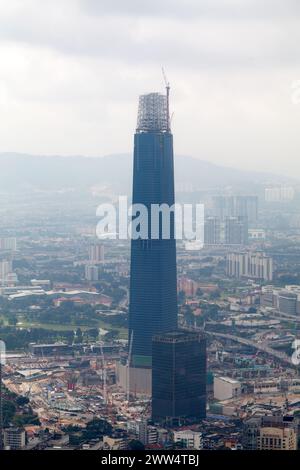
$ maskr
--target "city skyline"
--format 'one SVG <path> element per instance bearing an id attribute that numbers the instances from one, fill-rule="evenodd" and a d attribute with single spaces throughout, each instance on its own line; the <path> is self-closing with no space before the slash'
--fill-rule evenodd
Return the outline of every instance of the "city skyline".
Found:
<path id="1" fill-rule="evenodd" d="M 0 133 L 0 458 L 11 462 L 17 450 L 26 450 L 23 459 L 62 455 L 54 452 L 39 455 L 40 450 L 99 451 L 75 455 L 96 459 L 101 465 L 120 464 L 133 468 L 141 464 L 187 464 L 197 467 L 217 455 L 238 456 L 244 463 L 249 451 L 269 450 L 300 451 L 300 170 L 299 149 L 300 90 L 299 30 L 300 4 L 298 0 L 154 0 L 150 3 L 139 0 L 0 0 L 0 104 L 3 118 Z"/>

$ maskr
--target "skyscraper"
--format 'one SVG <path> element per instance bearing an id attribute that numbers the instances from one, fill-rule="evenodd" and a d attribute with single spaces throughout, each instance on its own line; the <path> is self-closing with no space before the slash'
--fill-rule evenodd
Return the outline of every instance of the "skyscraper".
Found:
<path id="1" fill-rule="evenodd" d="M 12 273 L 13 270 L 12 265 L 12 261 L 10 260 L 3 260 L 1 261 L 0 262 L 0 283 L 1 281 L 3 286 L 4 285 L 8 282 L 9 274 Z"/>
<path id="2" fill-rule="evenodd" d="M 206 341 L 203 333 L 190 332 L 177 330 L 177 331 L 155 336 L 153 340 L 152 401 L 152 417 L 154 421 L 159 422 L 172 424 L 192 421 L 193 422 L 205 417 L 206 413 Z"/>
<path id="3" fill-rule="evenodd" d="M 85 266 L 85 279 L 88 281 L 94 282 L 99 280 L 99 267 L 95 265 L 89 265 L 89 264 Z"/>
<path id="4" fill-rule="evenodd" d="M 213 245 L 220 244 L 221 242 L 221 227 L 220 218 L 218 217 L 209 217 L 205 219 L 204 230 L 204 243 L 207 245 Z"/>
<path id="5" fill-rule="evenodd" d="M 213 199 L 213 214 L 223 220 L 229 217 L 247 217 L 249 225 L 256 227 L 258 216 L 258 197 L 249 195 L 236 195 L 234 196 L 215 196 Z"/>
<path id="6" fill-rule="evenodd" d="M 248 218 L 240 216 L 238 217 L 225 217 L 225 244 L 232 245 L 236 244 L 237 245 L 248 245 Z"/>
<path id="7" fill-rule="evenodd" d="M 142 235 L 131 241 L 130 305 L 129 310 L 129 323 L 130 365 L 137 373 L 148 370 L 151 378 L 152 350 L 152 337 L 156 334 L 177 329 L 177 293 L 176 270 L 176 249 L 174 227 L 174 213 L 170 213 L 169 237 L 164 238 L 162 228 L 162 219 L 160 215 L 158 237 L 151 236 L 151 232 L 154 227 L 154 222 L 151 218 L 151 206 L 166 204 L 169 208 L 173 206 L 174 201 L 173 137 L 170 130 L 169 121 L 168 97 L 159 93 L 152 93 L 140 96 L 137 128 L 134 138 L 133 195 L 132 204 L 141 204 L 148 209 L 148 232 L 146 237 Z M 133 388 L 138 391 L 140 384 L 136 383 Z"/>
<path id="8" fill-rule="evenodd" d="M 104 262 L 104 246 L 100 244 L 92 244 L 94 245 L 90 245 L 88 249 L 89 257 L 89 262 L 92 264 L 100 264 Z"/>

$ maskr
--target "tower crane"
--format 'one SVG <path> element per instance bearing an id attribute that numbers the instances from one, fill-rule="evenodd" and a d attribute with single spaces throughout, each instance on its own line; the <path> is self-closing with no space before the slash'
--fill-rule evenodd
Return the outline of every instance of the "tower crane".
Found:
<path id="1" fill-rule="evenodd" d="M 169 133 L 170 129 L 170 121 L 169 104 L 170 86 L 169 80 L 168 82 L 163 66 L 162 68 L 162 72 L 166 88 L 167 106 L 167 130 Z"/>

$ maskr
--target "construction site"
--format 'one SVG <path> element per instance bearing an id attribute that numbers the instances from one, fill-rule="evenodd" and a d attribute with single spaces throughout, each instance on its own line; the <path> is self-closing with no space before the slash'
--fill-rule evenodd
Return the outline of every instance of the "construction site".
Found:
<path id="1" fill-rule="evenodd" d="M 116 384 L 116 364 L 119 359 L 104 356 L 102 345 L 98 345 L 102 354 L 88 354 L 76 359 L 68 356 L 42 357 L 37 357 L 31 354 L 17 355 L 8 356 L 6 364 L 3 368 L 3 382 L 7 389 L 18 395 L 28 397 L 33 410 L 37 413 L 42 427 L 57 431 L 66 426 L 84 426 L 95 417 L 105 418 L 113 425 L 125 423 L 129 420 L 134 420 L 142 416 L 146 416 L 149 411 L 149 400 L 145 397 L 136 397 L 129 395 L 128 391 L 122 391 Z"/>

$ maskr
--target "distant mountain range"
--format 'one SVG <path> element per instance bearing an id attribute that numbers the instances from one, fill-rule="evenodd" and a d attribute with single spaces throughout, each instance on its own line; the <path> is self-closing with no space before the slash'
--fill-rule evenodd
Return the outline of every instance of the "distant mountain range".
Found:
<path id="1" fill-rule="evenodd" d="M 95 158 L 79 156 L 64 157 L 60 156 L 37 156 L 13 153 L 0 153 L 0 192 L 45 191 L 54 191 L 70 189 L 87 191 L 96 186 L 114 193 L 130 193 L 132 178 L 132 155 L 127 154 L 119 155 L 113 155 Z M 253 189 L 253 185 L 261 185 L 265 183 L 271 183 L 287 181 L 291 181 L 291 179 L 270 174 L 241 170 L 217 165 L 194 158 L 183 156 L 175 156 L 175 177 L 177 191 L 199 191 L 221 187 L 230 186 Z"/>

